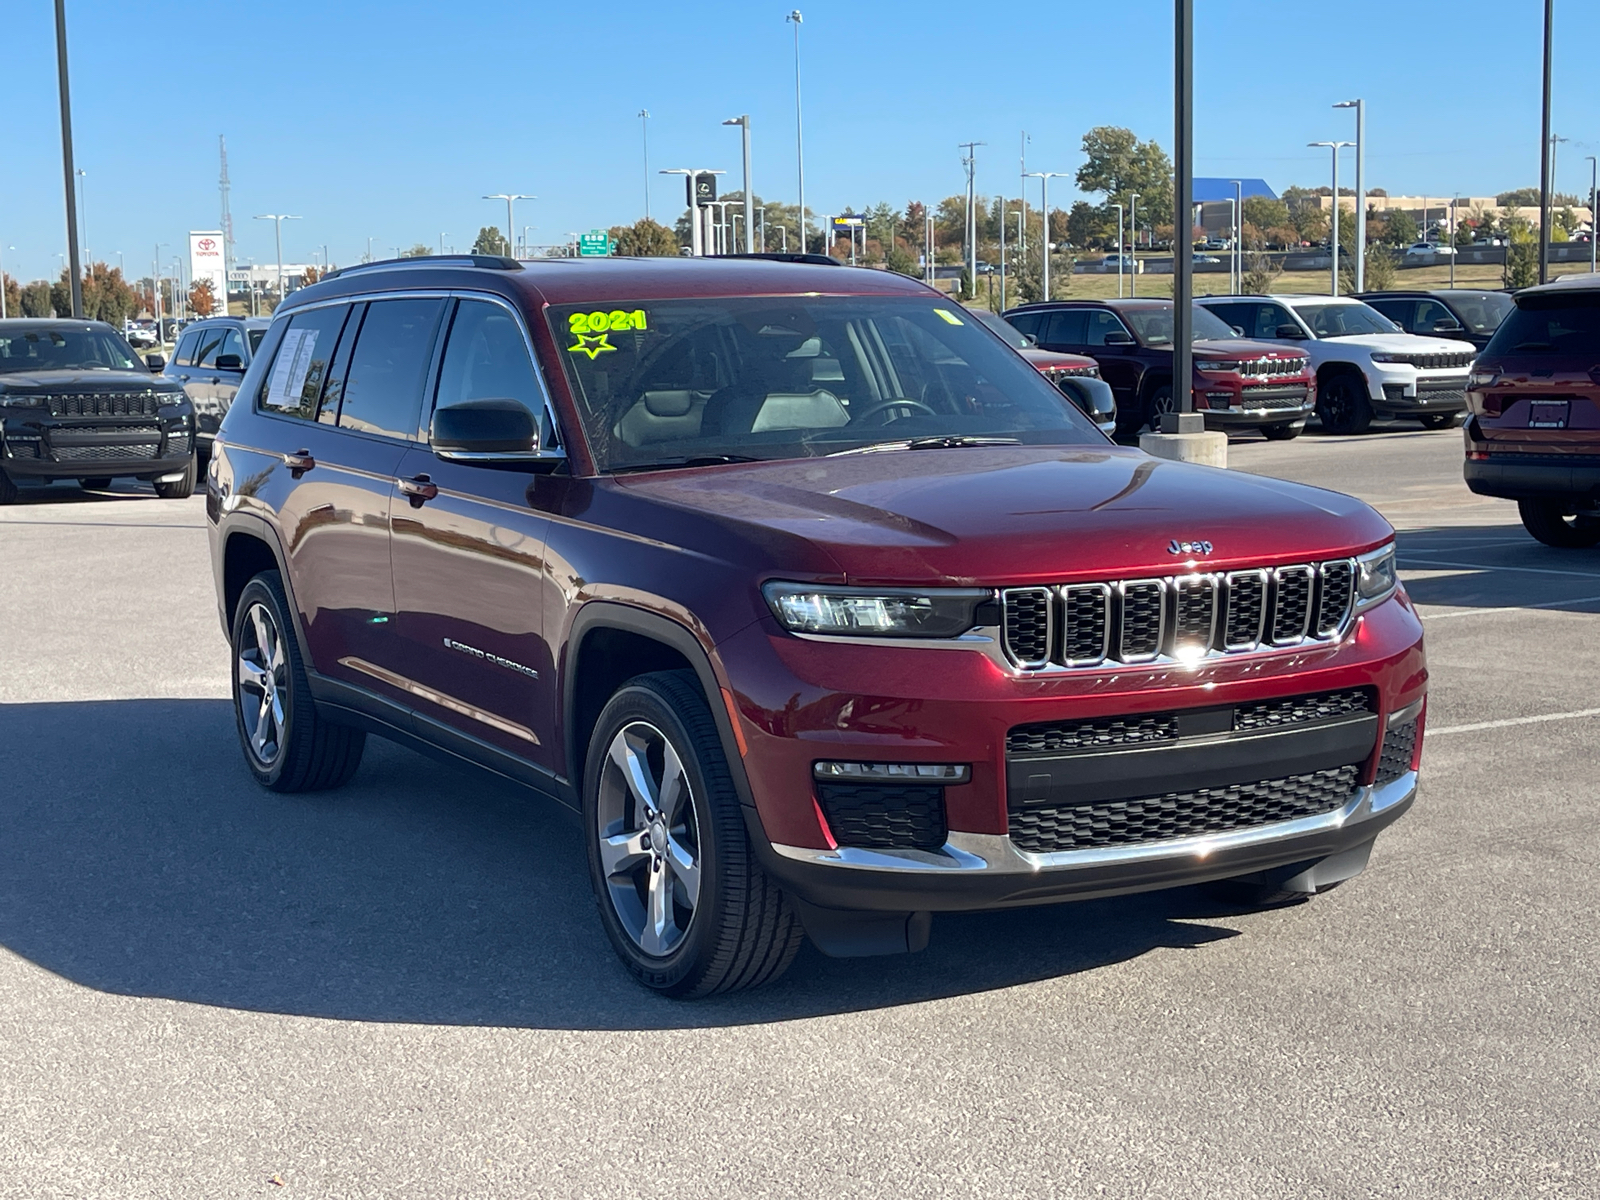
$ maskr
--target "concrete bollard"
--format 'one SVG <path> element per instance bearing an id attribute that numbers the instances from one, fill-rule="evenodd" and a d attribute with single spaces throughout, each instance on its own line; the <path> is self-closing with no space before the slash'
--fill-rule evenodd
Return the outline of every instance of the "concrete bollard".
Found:
<path id="1" fill-rule="evenodd" d="M 1228 439 L 1225 433 L 1204 430 L 1204 415 L 1192 413 L 1169 413 L 1163 415 L 1161 432 L 1140 434 L 1140 448 L 1146 453 L 1169 460 L 1226 468 Z"/>

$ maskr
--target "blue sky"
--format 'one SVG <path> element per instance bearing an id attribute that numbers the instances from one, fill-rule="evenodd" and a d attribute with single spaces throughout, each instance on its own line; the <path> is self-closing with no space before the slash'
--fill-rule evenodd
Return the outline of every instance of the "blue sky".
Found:
<path id="1" fill-rule="evenodd" d="M 517 206 L 536 243 L 639 217 L 645 200 L 638 109 L 649 108 L 652 215 L 673 218 L 682 208 L 682 182 L 652 173 L 673 166 L 725 167 L 737 187 L 739 136 L 720 121 L 747 111 L 753 124 L 755 191 L 792 202 L 795 190 L 793 41 L 784 3 L 510 3 L 482 0 L 435 4 L 286 0 L 254 5 L 68 0 L 77 163 L 87 174 L 87 242 L 98 258 L 125 251 L 130 275 L 147 273 L 158 240 L 180 253 L 188 231 L 217 225 L 217 134 L 228 135 L 238 256 L 273 259 L 271 224 L 249 219 L 267 211 L 304 216 L 284 226 L 286 260 L 304 261 L 325 244 L 336 263 L 420 241 L 467 247 L 481 224 L 504 224 L 504 207 L 478 198 L 511 190 L 540 197 Z M 1123 124 L 1171 149 L 1171 0 L 1001 4 L 801 2 L 807 205 L 819 213 L 880 201 L 935 200 L 963 189 L 958 142 L 979 139 L 978 190 L 1015 189 L 1021 129 L 1029 130 L 1028 169 L 1075 171 L 1082 132 L 1095 124 Z M 1196 174 L 1262 176 L 1275 187 L 1326 182 L 1327 152 L 1304 148 L 1308 140 L 1352 137 L 1353 117 L 1328 105 L 1359 94 L 1368 101 L 1368 182 L 1395 192 L 1486 194 L 1537 182 L 1540 0 L 1459 0 L 1451 6 L 1398 0 L 1375 11 L 1346 6 L 1330 30 L 1326 6 L 1257 0 L 1197 0 Z M 10 117 L 0 155 L 0 245 L 7 271 L 24 279 L 56 273 L 65 242 L 52 15 L 49 0 L 10 0 L 0 58 Z M 1600 154 L 1600 111 L 1586 61 L 1600 38 L 1600 3 L 1557 0 L 1555 129 L 1573 140 L 1561 148 L 1558 187 L 1578 193 L 1588 187 L 1585 154 Z M 1053 206 L 1077 198 L 1065 178 L 1050 191 Z"/>

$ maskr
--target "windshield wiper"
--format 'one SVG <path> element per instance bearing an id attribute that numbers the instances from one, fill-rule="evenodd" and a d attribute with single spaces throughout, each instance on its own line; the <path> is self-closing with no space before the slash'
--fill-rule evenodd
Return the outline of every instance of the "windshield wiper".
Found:
<path id="1" fill-rule="evenodd" d="M 655 462 L 621 465 L 611 469 L 611 474 L 617 474 L 692 467 L 766 461 L 756 457 L 731 454 L 713 454 L 661 460 Z"/>
<path id="2" fill-rule="evenodd" d="M 920 450 L 1021 444 L 1018 438 L 965 435 L 940 435 L 871 444 L 831 453 L 825 457 L 831 457 L 898 450 Z"/>

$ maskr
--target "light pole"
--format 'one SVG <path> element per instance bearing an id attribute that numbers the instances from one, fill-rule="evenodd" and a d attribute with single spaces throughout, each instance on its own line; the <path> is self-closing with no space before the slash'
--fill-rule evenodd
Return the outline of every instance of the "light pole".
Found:
<path id="1" fill-rule="evenodd" d="M 1455 273 L 1456 251 L 1457 212 L 1459 201 L 1459 194 L 1452 197 L 1450 212 L 1450 231 L 1449 246 L 1450 250 L 1449 277 L 1449 286 L 1453 289 L 1455 285 L 1454 277 Z"/>
<path id="2" fill-rule="evenodd" d="M 3 247 L 0 247 L 0 321 L 8 318 L 5 285 L 6 276 L 3 267 Z"/>
<path id="3" fill-rule="evenodd" d="M 1174 243 L 1182 229 L 1183 254 L 1174 251 L 1173 300 L 1173 397 L 1176 411 L 1170 422 L 1163 417 L 1159 431 L 1166 433 L 1186 432 L 1185 427 L 1199 424 L 1203 430 L 1203 419 L 1184 415 L 1193 413 L 1192 332 L 1193 328 L 1192 281 L 1193 161 L 1193 0 L 1174 0 L 1175 31 L 1174 96 L 1175 117 L 1174 156 Z"/>
<path id="4" fill-rule="evenodd" d="M 1540 284 L 1548 282 L 1548 252 L 1552 197 L 1552 177 L 1553 173 L 1551 115 L 1553 56 L 1553 0 L 1545 0 L 1544 8 L 1542 86 L 1540 213 L 1538 276 Z"/>
<path id="5" fill-rule="evenodd" d="M 298 215 L 263 214 L 252 218 L 274 221 L 277 258 L 277 265 L 276 274 L 277 282 L 278 304 L 284 299 L 284 285 L 282 265 L 283 261 L 281 242 L 281 224 L 283 220 L 302 219 Z"/>
<path id="6" fill-rule="evenodd" d="M 1242 228 L 1244 224 L 1242 214 L 1242 180 L 1232 180 L 1235 189 L 1234 208 L 1234 228 L 1232 232 L 1230 294 L 1242 294 Z"/>
<path id="7" fill-rule="evenodd" d="M 442 257 L 444 253 L 444 239 L 448 234 L 445 232 L 439 232 L 439 252 Z"/>
<path id="8" fill-rule="evenodd" d="M 975 141 L 957 145 L 964 150 L 963 163 L 967 178 L 966 235 L 968 264 L 969 298 L 975 298 L 977 293 L 976 271 L 977 227 L 975 204 L 975 151 L 977 146 L 987 144 Z"/>
<path id="9" fill-rule="evenodd" d="M 529 236 L 529 232 L 538 227 L 530 225 L 524 225 L 522 231 L 523 235 L 522 240 L 522 253 L 524 257 L 531 257 Z"/>
<path id="10" fill-rule="evenodd" d="M 800 27 L 803 21 L 802 13 L 796 8 L 784 19 L 794 24 L 794 44 L 797 146 L 797 171 L 799 202 L 798 222 L 800 237 L 800 253 L 807 252 L 807 225 L 804 186 L 803 151 L 803 137 L 799 40 Z"/>
<path id="11" fill-rule="evenodd" d="M 1000 311 L 1004 313 L 1006 306 L 1007 261 L 1006 242 L 1007 211 L 1004 206 L 1003 193 L 1000 199 L 999 244 Z"/>
<path id="12" fill-rule="evenodd" d="M 1140 194 L 1130 193 L 1128 199 L 1128 219 L 1130 239 L 1133 245 L 1129 276 L 1129 297 L 1136 297 L 1138 266 L 1136 250 L 1137 244 L 1136 204 Z M 1175 264 L 1177 259 L 1177 227 L 1174 229 L 1174 258 Z M 1184 238 L 1185 244 L 1189 243 L 1190 238 Z"/>
<path id="13" fill-rule="evenodd" d="M 750 119 L 747 113 L 736 118 L 725 120 L 722 124 L 726 126 L 740 126 L 742 131 L 745 238 L 745 253 L 751 254 L 755 253 L 754 240 L 755 227 L 751 177 L 751 160 Z"/>
<path id="14" fill-rule="evenodd" d="M 1025 131 L 1021 131 L 1019 160 L 1021 181 L 1019 185 L 1020 191 L 1019 203 L 1024 214 L 1026 210 L 1025 189 L 1028 174 L 1026 170 L 1026 147 L 1031 138 Z M 1024 227 L 1019 231 L 1018 242 L 1018 253 L 1019 263 L 1026 263 L 1025 224 L 1024 220 Z"/>
<path id="15" fill-rule="evenodd" d="M 637 115 L 641 122 L 644 180 L 645 218 L 650 220 L 650 200 L 648 154 L 648 136 L 647 125 L 650 115 L 647 109 L 641 108 Z"/>
<path id="16" fill-rule="evenodd" d="M 1596 218 L 1597 197 L 1600 193 L 1597 189 L 1597 162 L 1597 156 L 1586 156 L 1591 165 L 1590 222 L 1591 274 L 1596 273 L 1596 249 L 1597 241 Z"/>
<path id="17" fill-rule="evenodd" d="M 1350 146 L 1354 143 L 1343 141 L 1319 141 L 1308 143 L 1308 147 L 1325 147 L 1330 149 L 1332 166 L 1332 200 L 1330 226 L 1331 295 L 1336 297 L 1339 293 L 1338 288 L 1339 223 L 1340 215 L 1338 180 L 1338 153 L 1340 149 Z"/>
<path id="18" fill-rule="evenodd" d="M 83 319 L 83 309 L 80 254 L 76 214 L 75 184 L 64 0 L 55 0 L 55 15 L 58 67 L 58 80 L 61 122 L 67 224 L 68 228 L 69 282 L 73 319 Z"/>
<path id="19" fill-rule="evenodd" d="M 1365 116 L 1363 99 L 1335 103 L 1334 108 L 1355 108 L 1356 117 L 1355 154 L 1356 158 L 1355 173 L 1356 210 L 1355 225 L 1356 256 L 1355 261 L 1355 290 L 1359 293 L 1365 291 L 1364 276 L 1366 225 L 1364 178 L 1364 126 Z"/>
<path id="20" fill-rule="evenodd" d="M 1042 298 L 1046 301 L 1051 300 L 1050 277 L 1050 256 L 1051 246 L 1049 222 L 1050 212 L 1048 201 L 1048 182 L 1050 178 L 1064 176 L 1067 172 L 1030 172 L 1027 176 L 1041 178 L 1042 243 Z"/>
<path id="21" fill-rule="evenodd" d="M 87 230 L 86 171 L 82 169 L 76 169 L 75 173 L 79 181 L 78 190 L 79 214 L 79 235 L 82 248 L 82 253 L 86 264 L 92 264 L 92 253 L 88 245 Z"/>
<path id="22" fill-rule="evenodd" d="M 505 238 L 508 252 L 513 248 L 511 244 L 515 236 L 514 207 L 515 201 L 521 199 L 535 199 L 537 196 L 518 194 L 493 194 L 482 196 L 486 200 L 503 200 L 507 203 L 508 215 L 508 220 Z"/>
<path id="23" fill-rule="evenodd" d="M 1117 252 L 1116 256 L 1118 280 L 1118 297 L 1123 299 L 1124 291 L 1123 273 L 1124 243 L 1124 218 L 1125 206 L 1121 203 L 1112 202 L 1111 206 L 1117 208 Z"/>
<path id="24" fill-rule="evenodd" d="M 162 327 L 162 305 L 160 285 L 161 281 L 160 268 L 160 250 L 171 244 L 165 243 L 156 243 L 153 264 L 153 304 L 158 343 L 161 339 Z"/>

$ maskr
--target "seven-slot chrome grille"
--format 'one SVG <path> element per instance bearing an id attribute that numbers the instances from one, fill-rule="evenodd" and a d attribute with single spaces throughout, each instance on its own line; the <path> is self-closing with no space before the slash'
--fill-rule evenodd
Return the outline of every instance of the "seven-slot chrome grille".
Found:
<path id="1" fill-rule="evenodd" d="M 164 394 L 153 391 L 140 392 L 57 394 L 47 395 L 46 402 L 52 416 L 155 416 L 163 404 L 177 403 L 182 397 L 172 394 Z"/>
<path id="2" fill-rule="evenodd" d="M 1191 662 L 1205 658 L 1336 640 L 1346 632 L 1353 616 L 1356 564 L 1349 558 L 1320 563 L 1116 581 L 1002 590 L 1004 647 L 1011 662 L 1024 670 L 1146 664 L 1161 661 Z"/>
<path id="3" fill-rule="evenodd" d="M 1298 358 L 1270 358 L 1243 360 L 1240 365 L 1239 373 L 1248 377 L 1275 377 L 1300 374 L 1306 369 L 1309 361 L 1306 357 Z"/>
<path id="4" fill-rule="evenodd" d="M 1461 351 L 1459 352 L 1428 352 L 1393 355 L 1389 360 L 1403 362 L 1423 370 L 1455 369 L 1464 368 L 1471 365 L 1477 351 Z"/>

